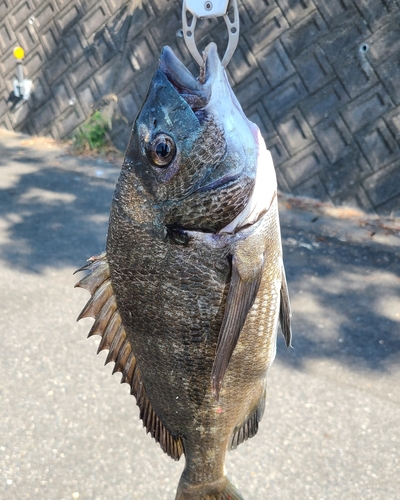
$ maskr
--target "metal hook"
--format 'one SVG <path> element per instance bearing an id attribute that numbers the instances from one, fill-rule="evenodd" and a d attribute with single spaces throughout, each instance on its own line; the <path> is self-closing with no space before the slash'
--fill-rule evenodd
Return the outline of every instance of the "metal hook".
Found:
<path id="1" fill-rule="evenodd" d="M 234 13 L 234 18 L 232 23 L 227 13 L 229 0 L 214 0 L 214 2 L 201 0 L 183 0 L 182 15 L 183 34 L 185 42 L 189 51 L 200 67 L 203 66 L 203 59 L 197 48 L 195 40 L 195 30 L 198 18 L 206 19 L 207 18 L 214 18 L 223 16 L 228 30 L 228 44 L 221 64 L 226 67 L 235 52 L 239 39 L 239 14 L 237 0 L 231 0 Z M 192 15 L 192 19 L 189 23 L 187 15 L 188 11 Z"/>

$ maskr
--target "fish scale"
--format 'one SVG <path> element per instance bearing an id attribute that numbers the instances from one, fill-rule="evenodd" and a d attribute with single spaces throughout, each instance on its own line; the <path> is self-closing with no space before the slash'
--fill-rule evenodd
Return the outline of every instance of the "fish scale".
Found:
<path id="1" fill-rule="evenodd" d="M 164 49 L 146 99 L 135 123 L 111 206 L 106 252 L 92 258 L 86 268 L 90 273 L 78 283 L 93 295 L 79 317 L 94 316 L 95 322 L 90 333 L 103 336 L 98 349 L 110 349 L 106 362 L 114 361 L 114 371 L 123 373 L 121 381 L 128 383 L 140 409 L 140 416 L 147 431 L 174 460 L 185 454 L 185 467 L 178 486 L 176 499 L 206 500 L 243 499 L 224 473 L 226 452 L 256 434 L 265 406 L 267 370 L 275 358 L 277 328 L 280 321 L 287 345 L 291 344 L 290 308 L 282 257 L 275 175 L 272 161 L 257 127 L 247 120 L 231 90 L 214 45 L 210 44 L 204 55 L 205 65 L 201 83 L 192 76 L 168 48 Z"/>

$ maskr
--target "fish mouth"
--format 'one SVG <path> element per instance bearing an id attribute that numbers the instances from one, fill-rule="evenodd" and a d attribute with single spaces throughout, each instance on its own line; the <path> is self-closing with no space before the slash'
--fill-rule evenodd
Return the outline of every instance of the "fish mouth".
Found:
<path id="1" fill-rule="evenodd" d="M 212 85 L 218 75 L 224 71 L 217 52 L 217 48 L 215 43 L 210 43 L 205 49 L 203 53 L 204 64 L 201 68 L 198 80 L 192 74 L 184 65 L 169 46 L 164 47 L 161 54 L 158 69 L 162 71 L 181 97 L 189 104 L 193 111 L 197 111 L 206 107 L 210 101 L 212 92 Z"/>

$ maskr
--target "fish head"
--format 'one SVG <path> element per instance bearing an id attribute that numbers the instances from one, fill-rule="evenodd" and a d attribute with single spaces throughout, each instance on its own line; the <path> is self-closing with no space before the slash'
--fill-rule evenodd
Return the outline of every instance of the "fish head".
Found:
<path id="1" fill-rule="evenodd" d="M 251 195 L 255 182 L 259 144 L 257 136 L 258 128 L 246 118 L 231 88 L 225 71 L 218 56 L 216 46 L 213 42 L 204 51 L 204 65 L 197 80 L 168 47 L 161 52 L 159 65 L 152 79 L 147 96 L 135 122 L 127 150 L 123 170 L 136 178 L 134 182 L 128 182 L 124 189 L 137 189 L 138 183 L 152 207 L 154 217 L 161 225 L 179 228 L 216 232 L 228 224 L 244 209 Z"/>

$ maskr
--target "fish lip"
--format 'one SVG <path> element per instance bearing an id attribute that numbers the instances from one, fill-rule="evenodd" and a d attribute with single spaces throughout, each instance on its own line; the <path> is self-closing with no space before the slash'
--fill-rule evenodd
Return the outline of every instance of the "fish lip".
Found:
<path id="1" fill-rule="evenodd" d="M 169 46 L 165 46 L 162 50 L 159 62 L 159 68 L 166 76 L 170 82 L 176 87 L 179 92 L 192 92 L 196 94 L 202 94 L 202 85 L 183 64 L 173 51 Z"/>
<path id="2" fill-rule="evenodd" d="M 203 51 L 203 55 L 204 65 L 200 71 L 200 75 L 199 79 L 204 85 L 209 86 L 224 72 L 224 69 L 218 55 L 217 46 L 214 42 L 209 43 Z"/>
<path id="3" fill-rule="evenodd" d="M 193 75 L 180 60 L 169 46 L 165 46 L 162 50 L 160 57 L 158 69 L 164 73 L 168 80 L 174 87 L 178 93 L 189 103 L 193 110 L 205 108 L 209 102 L 211 97 L 213 82 L 217 81 L 220 73 L 223 68 L 218 56 L 216 44 L 211 42 L 204 50 L 203 55 L 204 65 L 200 70 L 200 74 L 197 80 Z"/>
<path id="4" fill-rule="evenodd" d="M 179 95 L 186 100 L 189 105 L 192 109 L 194 111 L 204 108 L 210 100 L 210 91 L 200 83 L 184 65 L 174 53 L 170 47 L 166 46 L 163 49 L 160 57 L 159 70 L 163 72 L 168 80 L 173 86 Z"/>

